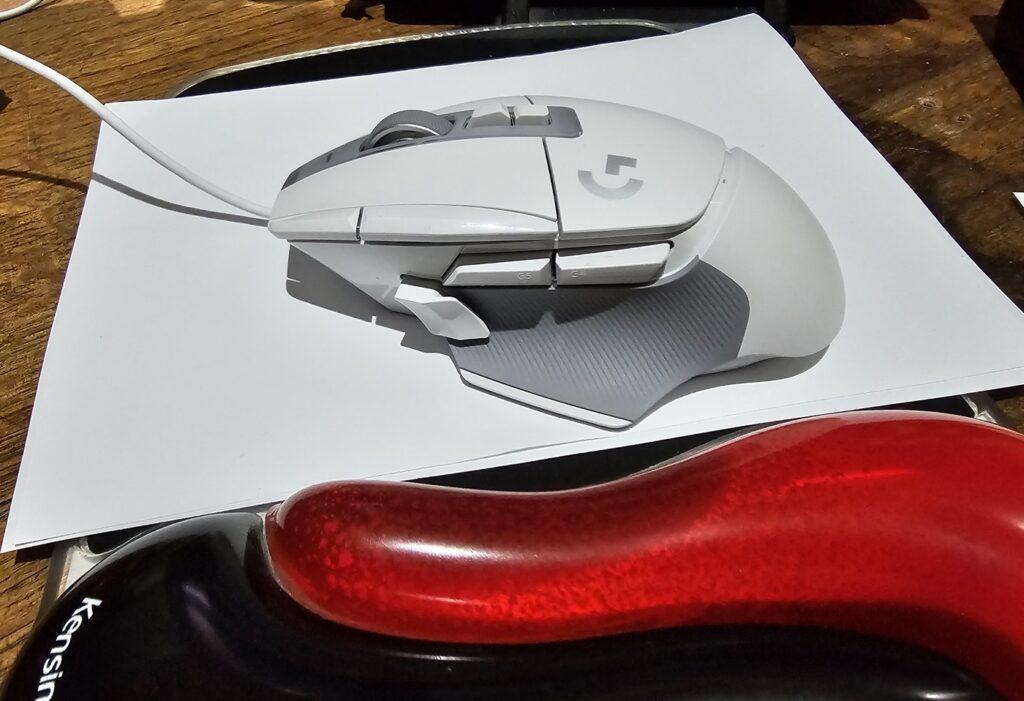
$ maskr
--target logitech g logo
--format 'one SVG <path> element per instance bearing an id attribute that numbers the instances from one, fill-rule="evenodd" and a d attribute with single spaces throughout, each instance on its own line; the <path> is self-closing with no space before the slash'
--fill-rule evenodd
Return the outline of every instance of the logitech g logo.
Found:
<path id="1" fill-rule="evenodd" d="M 640 190 L 644 183 L 642 179 L 630 178 L 619 187 L 605 187 L 596 181 L 592 172 L 588 170 L 578 170 L 578 177 L 583 187 L 593 194 L 606 199 L 625 199 L 633 196 Z M 637 168 L 637 158 L 608 154 L 604 173 L 613 176 L 618 176 L 621 168 Z"/>

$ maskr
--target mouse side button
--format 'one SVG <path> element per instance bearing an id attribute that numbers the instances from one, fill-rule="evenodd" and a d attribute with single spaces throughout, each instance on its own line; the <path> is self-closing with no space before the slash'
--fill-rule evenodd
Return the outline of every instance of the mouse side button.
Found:
<path id="1" fill-rule="evenodd" d="M 454 340 L 477 340 L 486 339 L 489 335 L 489 330 L 486 324 L 460 300 L 443 294 L 433 287 L 404 282 L 399 285 L 394 297 L 395 301 L 403 306 L 421 321 L 430 333 Z"/>
<path id="2" fill-rule="evenodd" d="M 378 243 L 450 243 L 508 241 L 554 241 L 558 231 L 557 221 L 518 212 L 481 207 L 454 205 L 384 205 L 364 208 L 359 235 L 364 241 Z"/>
<path id="3" fill-rule="evenodd" d="M 514 95 L 510 96 L 498 96 L 490 98 L 475 100 L 430 110 L 439 114 L 445 114 L 459 112 L 475 112 L 479 110 L 485 110 L 496 104 L 500 104 L 506 108 L 510 108 L 520 106 L 528 106 L 531 104 L 529 99 L 522 95 Z"/>
<path id="4" fill-rule="evenodd" d="M 582 251 L 564 251 L 554 255 L 557 272 L 557 281 L 559 285 L 599 285 L 642 284 L 657 279 L 663 269 L 670 250 L 668 242 L 651 245 L 595 249 L 586 249 Z"/>
<path id="5" fill-rule="evenodd" d="M 529 105 L 525 106 L 512 108 L 512 115 L 516 125 L 527 126 L 545 126 L 551 123 L 551 114 L 548 107 L 540 105 Z"/>
<path id="6" fill-rule="evenodd" d="M 467 254 L 459 257 L 443 280 L 444 286 L 549 286 L 552 280 L 551 259 L 550 251 L 541 252 L 489 254 Z"/>
<path id="7" fill-rule="evenodd" d="M 511 119 L 510 106 L 499 100 L 495 100 L 486 103 L 474 109 L 468 121 L 468 128 L 487 126 L 503 126 L 507 127 L 511 125 Z"/>
<path id="8" fill-rule="evenodd" d="M 318 211 L 284 217 L 272 218 L 268 223 L 268 230 L 277 237 L 286 240 L 328 240 L 351 241 L 357 240 L 357 229 L 361 208 L 355 207 Z"/>

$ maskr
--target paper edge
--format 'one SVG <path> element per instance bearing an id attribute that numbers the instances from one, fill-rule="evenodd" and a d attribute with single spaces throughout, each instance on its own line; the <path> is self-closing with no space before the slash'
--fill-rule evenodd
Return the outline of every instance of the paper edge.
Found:
<path id="1" fill-rule="evenodd" d="M 460 461 L 373 475 L 351 481 L 365 481 L 400 476 L 402 481 L 509 466 L 519 463 L 567 456 L 694 435 L 729 428 L 741 428 L 768 423 L 779 423 L 814 416 L 867 410 L 893 403 L 921 401 L 938 397 L 956 396 L 1024 383 L 1024 365 L 981 374 L 923 384 L 842 396 L 858 398 L 852 405 L 839 411 L 818 411 L 813 407 L 834 402 L 835 397 L 716 417 L 640 431 L 645 438 L 635 442 L 624 442 L 624 437 L 639 435 L 631 433 L 535 447 Z M 6 528 L 0 554 L 128 528 L 145 527 L 209 514 L 260 507 L 287 499 L 290 494 L 272 501 L 242 500 L 227 503 L 212 510 L 205 508 L 167 514 L 96 529 L 89 529 L 37 540 L 16 541 L 10 535 L 11 529 Z M 949 390 L 939 393 L 929 389 L 937 384 Z M 682 426 L 699 426 L 698 430 L 677 431 Z M 744 417 L 742 422 L 734 423 L 729 419 Z"/>

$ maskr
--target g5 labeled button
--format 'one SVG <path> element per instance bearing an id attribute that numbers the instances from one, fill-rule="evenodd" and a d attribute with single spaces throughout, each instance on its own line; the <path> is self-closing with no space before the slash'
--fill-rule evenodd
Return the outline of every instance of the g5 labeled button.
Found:
<path id="1" fill-rule="evenodd" d="M 457 259 L 443 280 L 444 286 L 549 286 L 552 280 L 551 252 L 527 252 L 525 253 L 490 254 L 469 254 L 461 256 Z"/>

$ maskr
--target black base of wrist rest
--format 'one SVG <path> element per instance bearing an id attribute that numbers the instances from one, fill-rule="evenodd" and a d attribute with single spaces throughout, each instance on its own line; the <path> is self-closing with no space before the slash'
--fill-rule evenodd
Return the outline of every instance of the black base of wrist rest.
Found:
<path id="1" fill-rule="evenodd" d="M 193 519 L 152 531 L 128 543 L 75 584 L 41 620 L 11 671 L 3 699 L 252 699 L 391 699 L 437 701 L 570 699 L 696 701 L 923 701 L 933 699 L 992 701 L 1000 698 L 976 678 L 943 659 L 917 649 L 873 638 L 832 631 L 774 627 L 742 627 L 675 629 L 555 644 L 494 646 L 431 643 L 367 634 L 327 622 L 302 608 L 280 590 L 266 564 L 260 517 L 250 514 L 226 514 Z"/>

